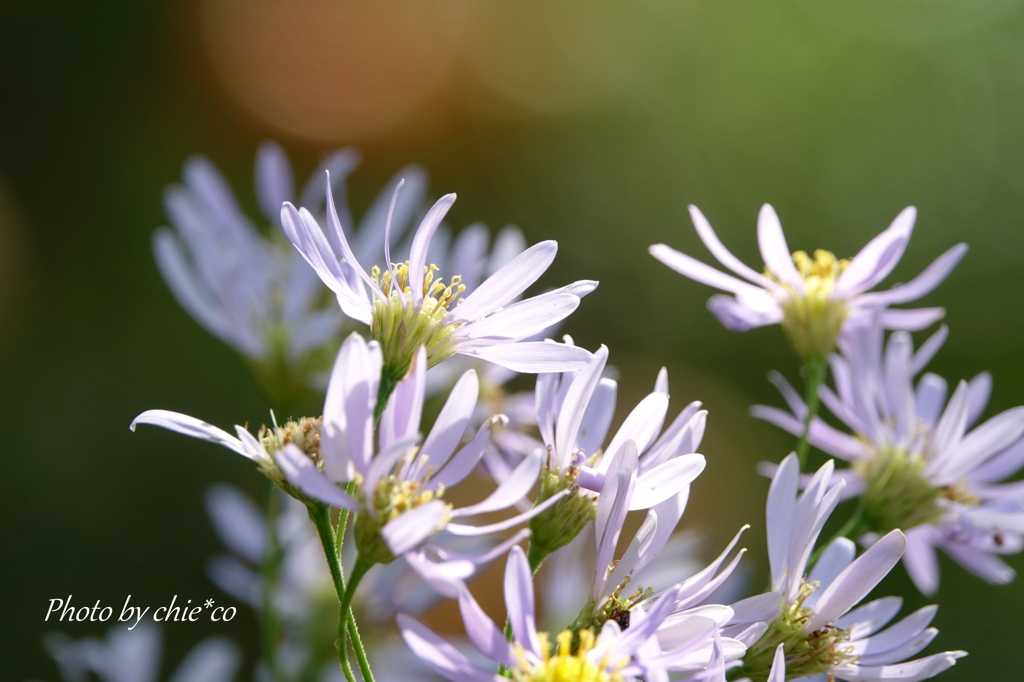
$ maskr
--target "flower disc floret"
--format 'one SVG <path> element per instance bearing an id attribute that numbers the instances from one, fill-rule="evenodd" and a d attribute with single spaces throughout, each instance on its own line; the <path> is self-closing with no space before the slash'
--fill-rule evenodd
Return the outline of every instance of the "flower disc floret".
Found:
<path id="1" fill-rule="evenodd" d="M 409 263 L 392 264 L 392 268 L 383 272 L 376 265 L 370 270 L 373 281 L 380 287 L 386 298 L 374 300 L 371 322 L 371 336 L 380 343 L 384 353 L 384 367 L 400 378 L 407 372 L 417 347 L 422 345 L 426 348 L 428 367 L 432 367 L 455 354 L 457 349 L 451 335 L 459 324 L 445 324 L 450 308 L 457 304 L 466 288 L 459 275 L 452 276 L 447 286 L 439 276 L 436 280 L 437 265 L 425 266 L 422 290 L 422 303 L 418 306 L 414 305 L 409 282 Z"/>
<path id="2" fill-rule="evenodd" d="M 403 479 L 393 473 L 381 478 L 368 499 L 361 485 L 356 494 L 356 499 L 367 509 L 372 506 L 373 514 L 363 512 L 357 516 L 354 526 L 354 534 L 357 548 L 361 554 L 381 564 L 391 563 L 396 558 L 388 547 L 381 531 L 385 524 L 433 500 L 442 499 L 445 490 L 443 485 L 434 490 L 425 489 L 421 481 Z M 442 516 L 435 530 L 440 531 L 451 519 L 452 506 L 448 504 L 448 513 Z"/>
<path id="3" fill-rule="evenodd" d="M 749 649 L 744 657 L 744 674 L 753 682 L 765 682 L 769 676 L 777 647 L 782 643 L 785 654 L 787 679 L 808 677 L 826 672 L 831 668 L 852 662 L 856 658 L 849 653 L 849 647 L 843 645 L 850 640 L 850 631 L 830 624 L 810 633 L 806 633 L 806 626 L 812 615 L 812 609 L 803 606 L 803 602 L 819 587 L 817 583 L 809 583 L 803 580 L 798 598 L 782 610 L 762 637 Z"/>
<path id="4" fill-rule="evenodd" d="M 512 671 L 512 679 L 516 682 L 620 682 L 624 679 L 620 671 L 627 661 L 609 670 L 608 660 L 597 664 L 588 659 L 588 655 L 594 647 L 596 637 L 588 630 L 584 630 L 575 635 L 572 630 L 566 630 L 557 635 L 557 647 L 553 652 L 547 633 L 539 633 L 538 636 L 544 655 L 543 661 L 536 665 L 530 664 L 521 647 L 517 646 L 518 667 Z"/>
<path id="5" fill-rule="evenodd" d="M 282 450 L 289 444 L 294 444 L 316 464 L 320 466 L 320 445 L 322 421 L 322 417 L 304 417 L 298 420 L 288 420 L 284 426 L 261 427 L 259 434 L 260 443 L 270 452 L 276 452 Z"/>
<path id="6" fill-rule="evenodd" d="M 854 467 L 866 482 L 863 501 L 868 527 L 873 531 L 884 533 L 897 528 L 910 529 L 922 524 L 932 524 L 940 522 L 945 512 L 939 504 L 944 492 L 928 481 L 924 474 L 927 461 L 922 455 L 908 453 L 907 449 L 896 447 L 884 447 L 879 449 L 874 457 L 865 458 L 854 463 Z M 955 490 L 951 488 L 949 494 L 956 496 Z"/>
<path id="7" fill-rule="evenodd" d="M 765 275 L 768 279 L 777 282 L 785 293 L 780 302 L 782 313 L 782 327 L 795 352 L 802 358 L 813 356 L 825 356 L 833 350 L 843 323 L 849 315 L 848 305 L 843 298 L 833 297 L 837 280 L 851 263 L 845 259 L 837 259 L 833 253 L 820 249 L 815 251 L 813 260 L 805 251 L 798 251 L 792 254 L 792 259 L 804 284 L 804 292 L 798 292 L 792 286 L 780 281 L 766 268 Z"/>

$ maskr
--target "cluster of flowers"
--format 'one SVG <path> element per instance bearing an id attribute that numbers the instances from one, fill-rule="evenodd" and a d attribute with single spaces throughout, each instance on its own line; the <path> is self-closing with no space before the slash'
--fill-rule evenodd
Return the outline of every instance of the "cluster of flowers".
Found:
<path id="1" fill-rule="evenodd" d="M 259 203 L 279 231 L 267 239 L 246 219 L 218 173 L 204 160 L 188 162 L 185 186 L 169 189 L 166 205 L 177 230 L 156 235 L 157 262 L 180 303 L 204 326 L 252 360 L 276 397 L 302 386 L 327 385 L 321 413 L 232 434 L 196 418 L 163 410 L 144 411 L 131 425 L 151 424 L 222 445 L 250 459 L 282 493 L 269 520 L 232 489 L 216 488 L 208 500 L 215 524 L 231 553 L 209 567 L 215 583 L 262 614 L 264 652 L 258 679 L 446 679 L 452 682 L 606 682 L 692 680 L 925 680 L 947 669 L 966 653 L 952 650 L 914 659 L 936 636 L 931 605 L 890 624 L 903 606 L 899 596 L 861 602 L 901 560 L 921 592 L 938 589 L 936 546 L 983 580 L 1005 584 L 1014 574 L 997 556 L 1024 548 L 1024 486 L 1001 482 L 1024 466 L 1024 407 L 1008 410 L 975 427 L 991 392 L 988 373 L 958 384 L 947 403 L 947 382 L 923 371 L 948 334 L 944 326 L 914 352 L 909 335 L 940 320 L 943 309 L 893 309 L 933 291 L 964 256 L 966 245 L 956 245 L 908 283 L 872 292 L 894 269 L 908 244 L 916 215 L 911 207 L 848 262 L 823 251 L 790 253 L 776 213 L 766 204 L 756 226 L 764 273 L 744 265 L 724 247 L 703 215 L 691 206 L 692 220 L 705 246 L 737 279 L 664 245 L 651 246 L 650 254 L 681 274 L 731 293 L 710 298 L 709 310 L 732 331 L 779 323 L 805 368 L 805 397 L 773 373 L 789 410 L 759 406 L 752 413 L 800 437 L 793 454 L 761 468 L 772 479 L 765 509 L 771 578 L 769 592 L 743 598 L 731 577 L 742 562 L 739 533 L 708 566 L 694 566 L 686 536 L 674 534 L 706 458 L 698 452 L 709 413 L 693 401 L 668 422 L 670 395 L 666 370 L 610 436 L 617 394 L 604 345 L 593 351 L 545 338 L 598 284 L 584 280 L 523 298 L 554 260 L 558 245 L 550 240 L 527 248 L 520 232 L 508 227 L 490 245 L 486 228 L 471 225 L 452 240 L 442 222 L 456 197 L 447 194 L 424 211 L 424 173 L 409 168 L 382 193 L 356 232 L 337 183 L 356 163 L 350 150 L 330 155 L 294 205 L 290 166 L 278 147 L 267 143 L 257 157 Z M 469 588 L 482 566 L 503 558 L 506 618 L 495 623 Z M 467 640 L 448 642 L 416 618 L 442 599 L 457 601 Z M 473 475 L 493 479 L 492 491 L 475 503 L 456 507 L 449 492 Z M 536 606 L 535 578 L 546 561 L 545 603 L 563 619 L 546 631 Z M 856 498 L 856 510 L 833 539 L 818 541 L 839 502 Z M 381 621 L 396 621 L 410 659 L 373 632 Z M 535 391 L 509 395 L 502 385 L 517 373 L 536 374 Z M 810 445 L 850 465 L 807 467 Z M 448 393 L 431 427 L 423 425 L 424 404 Z M 630 511 L 644 511 L 643 522 L 629 540 L 621 537 Z M 852 434 L 831 426 L 818 415 L 822 403 Z M 330 371 L 317 359 L 344 337 Z"/>

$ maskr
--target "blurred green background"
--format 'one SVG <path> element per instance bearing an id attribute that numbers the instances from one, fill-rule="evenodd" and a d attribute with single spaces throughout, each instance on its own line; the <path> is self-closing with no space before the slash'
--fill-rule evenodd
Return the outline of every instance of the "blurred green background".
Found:
<path id="1" fill-rule="evenodd" d="M 718 326 L 703 305 L 711 291 L 669 271 L 647 255 L 646 246 L 661 241 L 709 261 L 687 218 L 686 204 L 698 204 L 735 254 L 759 267 L 754 230 L 757 210 L 766 201 L 777 207 L 793 249 L 825 248 L 850 257 L 909 203 L 919 207 L 918 229 L 893 280 L 908 279 L 954 242 L 969 241 L 972 251 L 950 279 L 924 303 L 945 305 L 952 335 L 931 369 L 953 380 L 990 368 L 996 380 L 988 415 L 1024 402 L 1024 281 L 1020 219 L 1024 196 L 1024 6 L 1008 0 L 857 0 L 500 1 L 203 0 L 199 2 L 5 0 L 0 7 L 0 409 L 5 421 L 2 561 L 3 679 L 57 679 L 39 637 L 55 629 L 77 637 L 101 634 L 106 625 L 43 623 L 49 599 L 73 593 L 76 602 L 164 604 L 170 597 L 227 600 L 205 579 L 203 563 L 218 547 L 200 501 L 209 483 L 227 480 L 259 495 L 260 477 L 232 453 L 154 430 L 132 436 L 126 426 L 143 409 L 161 407 L 198 415 L 216 424 L 262 423 L 268 406 L 240 358 L 194 323 L 169 295 L 151 259 L 150 234 L 165 221 L 160 194 L 190 154 L 205 153 L 225 172 L 247 209 L 255 210 L 251 162 L 260 140 L 281 140 L 305 176 L 325 150 L 354 143 L 366 159 L 351 181 L 352 206 L 358 216 L 394 171 L 413 161 L 430 170 L 432 193 L 458 192 L 451 223 L 519 224 L 530 241 L 558 238 L 562 249 L 545 285 L 586 277 L 602 281 L 565 327 L 585 347 L 608 343 L 621 374 L 623 408 L 651 388 L 658 366 L 669 366 L 674 410 L 702 398 L 712 413 L 703 450 L 709 460 L 682 526 L 703 531 L 713 552 L 746 521 L 754 571 L 763 570 L 763 501 L 767 486 L 752 465 L 784 455 L 792 440 L 745 414 L 749 404 L 781 402 L 764 376 L 772 367 L 800 380 L 778 327 L 735 336 Z M 972 653 L 941 680 L 1007 679 L 1021 670 L 1004 651 L 1024 630 L 1024 585 L 989 587 L 944 560 L 936 646 Z M 167 660 L 175 662 L 201 637 L 220 631 L 244 645 L 250 663 L 257 653 L 253 620 L 242 614 L 227 626 L 200 623 L 167 625 Z M 908 607 L 924 604 L 899 567 L 882 587 L 908 596 Z"/>

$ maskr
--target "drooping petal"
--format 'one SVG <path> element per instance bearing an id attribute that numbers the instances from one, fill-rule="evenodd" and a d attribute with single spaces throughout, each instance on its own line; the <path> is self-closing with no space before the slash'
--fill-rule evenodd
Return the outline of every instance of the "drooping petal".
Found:
<path id="1" fill-rule="evenodd" d="M 724 327 L 733 332 L 741 333 L 759 327 L 780 323 L 782 319 L 782 310 L 774 303 L 770 308 L 764 305 L 752 306 L 748 304 L 750 297 L 734 298 L 727 295 L 721 294 L 712 296 L 707 303 L 708 309 Z M 764 303 L 773 303 L 769 300 Z"/>
<path id="2" fill-rule="evenodd" d="M 243 445 L 241 441 L 222 430 L 208 423 L 190 416 L 166 410 L 148 410 L 137 416 L 130 425 L 130 429 L 134 432 L 138 424 L 150 424 L 195 438 L 208 441 L 228 448 L 250 459 L 258 461 L 258 457 Z"/>

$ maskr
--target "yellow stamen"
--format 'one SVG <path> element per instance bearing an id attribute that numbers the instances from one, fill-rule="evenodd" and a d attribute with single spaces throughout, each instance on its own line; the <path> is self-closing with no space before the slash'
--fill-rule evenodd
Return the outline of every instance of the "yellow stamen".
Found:
<path id="1" fill-rule="evenodd" d="M 622 682 L 623 678 L 621 671 L 629 660 L 623 660 L 612 666 L 607 657 L 596 664 L 588 659 L 588 655 L 594 648 L 596 641 L 594 634 L 589 630 L 583 629 L 574 637 L 573 630 L 565 630 L 556 636 L 557 645 L 553 653 L 547 633 L 540 633 L 538 637 L 543 655 L 543 661 L 536 665 L 530 664 L 520 646 L 516 644 L 517 668 L 512 671 L 514 682 Z M 578 637 L 575 654 L 573 650 L 573 642 Z"/>
<path id="2" fill-rule="evenodd" d="M 771 271 L 766 271 L 765 276 L 778 284 L 786 292 L 780 301 L 783 313 L 782 326 L 794 350 L 803 359 L 813 356 L 825 357 L 832 352 L 842 324 L 845 320 L 849 311 L 845 300 L 832 298 L 837 280 L 851 263 L 845 259 L 838 259 L 830 252 L 816 249 L 813 260 L 804 250 L 793 253 L 792 259 L 804 283 L 804 292 L 798 292 L 791 285 L 781 282 Z"/>

